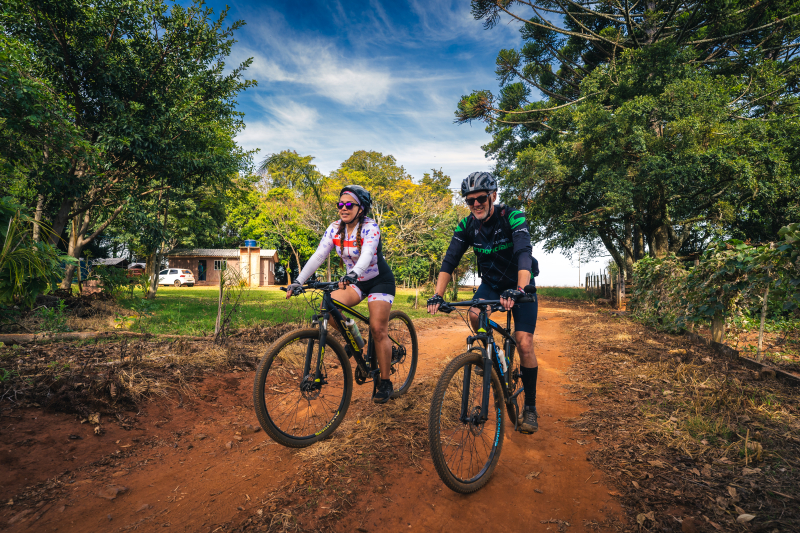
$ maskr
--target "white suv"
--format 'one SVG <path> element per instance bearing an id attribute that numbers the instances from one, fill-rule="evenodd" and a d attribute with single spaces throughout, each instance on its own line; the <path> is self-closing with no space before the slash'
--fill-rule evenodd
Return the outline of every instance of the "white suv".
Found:
<path id="1" fill-rule="evenodd" d="M 191 270 L 170 268 L 160 271 L 159 274 L 158 285 L 173 285 L 177 287 L 188 285 L 189 287 L 193 287 L 195 283 L 195 279 Z"/>

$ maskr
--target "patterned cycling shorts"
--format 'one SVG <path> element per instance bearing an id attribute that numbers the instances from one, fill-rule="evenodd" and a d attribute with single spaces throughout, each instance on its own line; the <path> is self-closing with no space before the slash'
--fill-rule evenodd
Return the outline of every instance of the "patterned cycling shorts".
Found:
<path id="1" fill-rule="evenodd" d="M 387 275 L 380 275 L 374 278 L 367 280 L 359 281 L 355 284 L 350 286 L 357 292 L 360 299 L 364 300 L 364 294 L 367 294 L 367 302 L 378 301 L 385 301 L 391 304 L 393 303 L 396 289 L 394 275 L 390 273 Z"/>

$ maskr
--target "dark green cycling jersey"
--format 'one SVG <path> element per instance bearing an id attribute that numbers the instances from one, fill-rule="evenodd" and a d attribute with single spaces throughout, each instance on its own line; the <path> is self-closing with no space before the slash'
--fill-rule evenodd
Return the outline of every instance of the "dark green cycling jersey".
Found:
<path id="1" fill-rule="evenodd" d="M 476 255 L 479 274 L 483 282 L 496 290 L 503 290 L 517 287 L 519 270 L 535 271 L 530 235 L 524 213 L 509 208 L 502 204 L 495 204 L 493 214 L 483 222 L 477 220 L 471 215 L 461 220 L 454 233 L 442 264 L 441 271 L 452 274 L 467 249 L 472 246 Z"/>

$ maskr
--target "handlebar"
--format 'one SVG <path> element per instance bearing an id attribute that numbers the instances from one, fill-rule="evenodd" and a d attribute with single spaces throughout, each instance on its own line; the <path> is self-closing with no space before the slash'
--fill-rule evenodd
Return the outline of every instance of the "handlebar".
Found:
<path id="1" fill-rule="evenodd" d="M 468 307 L 491 306 L 491 312 L 500 311 L 507 311 L 507 309 L 500 304 L 500 300 L 482 300 L 475 299 L 461 302 L 444 302 L 440 305 L 438 310 L 445 313 L 449 313 L 455 310 L 456 307 Z M 515 303 L 529 303 L 535 301 L 536 297 L 536 287 L 532 285 L 527 285 L 524 289 L 525 295 L 521 296 L 515 300 Z"/>
<path id="2" fill-rule="evenodd" d="M 335 281 L 333 282 L 307 282 L 300 286 L 303 289 L 314 289 L 321 290 L 327 292 L 333 292 L 334 290 L 338 290 L 340 281 Z M 286 292 L 288 291 L 288 287 L 280 287 L 280 290 Z"/>

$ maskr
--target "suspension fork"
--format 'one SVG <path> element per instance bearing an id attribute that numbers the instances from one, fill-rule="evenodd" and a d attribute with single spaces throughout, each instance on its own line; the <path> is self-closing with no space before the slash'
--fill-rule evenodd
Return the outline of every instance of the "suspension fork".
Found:
<path id="1" fill-rule="evenodd" d="M 314 375 L 314 382 L 320 384 L 322 380 L 322 366 L 328 332 L 327 329 L 330 317 L 330 313 L 326 309 L 322 313 L 322 319 L 319 324 L 320 330 L 318 353 Z M 311 348 L 309 348 L 306 360 L 306 375 L 308 375 L 310 371 Z"/>
<path id="2" fill-rule="evenodd" d="M 491 327 L 488 322 L 488 315 L 483 309 L 479 317 L 479 322 L 481 326 L 479 330 L 483 329 L 486 333 L 487 337 L 486 344 L 486 353 L 483 362 L 483 379 L 482 388 L 481 411 L 481 422 L 486 422 L 488 419 L 489 400 L 492 371 L 492 362 L 494 354 L 494 338 Z"/>

